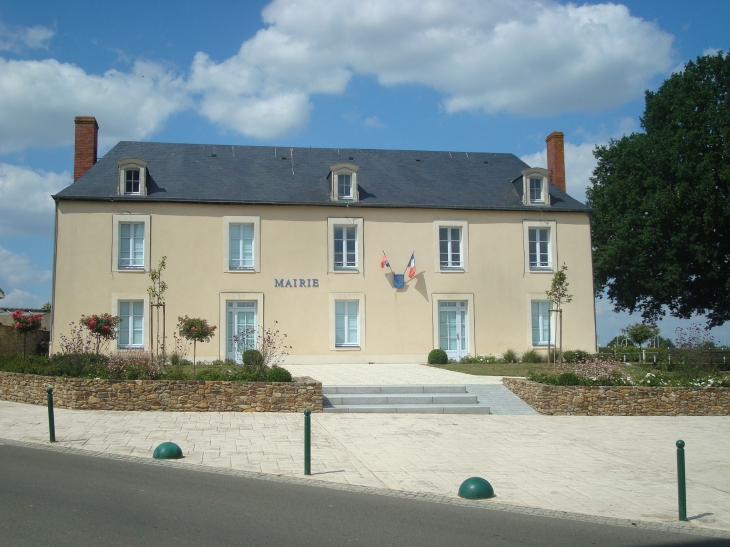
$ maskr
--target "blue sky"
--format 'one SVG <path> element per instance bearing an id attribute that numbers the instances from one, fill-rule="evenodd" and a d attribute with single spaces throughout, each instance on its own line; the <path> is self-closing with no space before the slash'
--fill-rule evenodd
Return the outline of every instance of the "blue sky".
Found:
<path id="1" fill-rule="evenodd" d="M 655 89 L 674 70 L 703 53 L 729 49 L 730 1 L 632 1 L 621 4 L 575 4 L 529 0 L 478 1 L 474 0 L 276 0 L 272 2 L 0 2 L 0 286 L 8 296 L 2 306 L 38 306 L 50 299 L 53 205 L 49 195 L 71 183 L 74 115 L 96 115 L 100 125 L 100 156 L 120 140 L 330 147 L 351 147 L 512 152 L 534 166 L 545 165 L 544 137 L 555 129 L 566 134 L 567 191 L 582 201 L 593 165 L 593 146 L 639 129 L 644 89 Z M 606 342 L 637 317 L 614 313 L 608 300 L 596 301 L 599 340 Z M 666 337 L 689 322 L 667 318 L 660 325 Z M 717 342 L 725 342 L 730 325 L 713 330 Z"/>

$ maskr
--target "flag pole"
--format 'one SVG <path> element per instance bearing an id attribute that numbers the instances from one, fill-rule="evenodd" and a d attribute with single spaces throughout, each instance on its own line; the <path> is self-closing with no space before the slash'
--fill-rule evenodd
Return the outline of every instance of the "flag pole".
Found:
<path id="1" fill-rule="evenodd" d="M 387 259 L 387 255 L 384 250 L 383 252 L 383 256 L 384 255 L 388 264 L 389 269 L 390 269 L 392 274 L 394 274 L 394 273 L 390 264 L 389 260 Z"/>
<path id="2" fill-rule="evenodd" d="M 407 265 L 403 275 L 405 276 L 408 271 L 410 262 L 410 258 L 409 261 Z M 414 257 L 415 253 L 415 249 L 412 254 L 412 257 Z"/>

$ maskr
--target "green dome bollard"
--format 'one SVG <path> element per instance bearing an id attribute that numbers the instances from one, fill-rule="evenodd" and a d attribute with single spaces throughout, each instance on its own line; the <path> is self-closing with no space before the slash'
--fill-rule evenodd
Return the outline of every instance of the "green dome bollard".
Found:
<path id="1" fill-rule="evenodd" d="M 153 459 L 178 459 L 183 458 L 183 454 L 181 448 L 176 444 L 172 442 L 165 442 L 157 446 L 153 454 Z"/>
<path id="2" fill-rule="evenodd" d="M 492 485 L 486 480 L 479 477 L 471 477 L 462 483 L 458 491 L 458 496 L 467 499 L 486 499 L 496 497 Z"/>

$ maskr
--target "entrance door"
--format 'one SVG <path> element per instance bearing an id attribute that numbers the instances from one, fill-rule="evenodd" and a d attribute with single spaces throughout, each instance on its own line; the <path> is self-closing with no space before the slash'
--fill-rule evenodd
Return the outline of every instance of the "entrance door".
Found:
<path id="1" fill-rule="evenodd" d="M 257 301 L 227 301 L 227 346 L 226 357 L 233 360 L 238 363 L 242 363 L 242 356 L 244 351 L 248 349 L 256 349 L 257 343 Z"/>
<path id="2" fill-rule="evenodd" d="M 439 345 L 440 349 L 444 350 L 449 358 L 457 360 L 467 355 L 469 346 L 468 341 L 467 316 L 467 301 L 439 301 L 438 307 L 439 311 Z"/>

